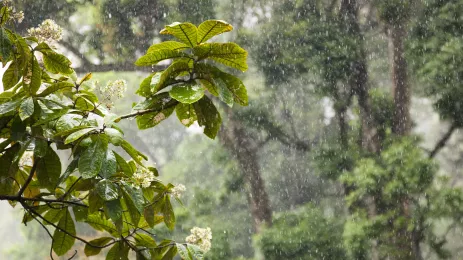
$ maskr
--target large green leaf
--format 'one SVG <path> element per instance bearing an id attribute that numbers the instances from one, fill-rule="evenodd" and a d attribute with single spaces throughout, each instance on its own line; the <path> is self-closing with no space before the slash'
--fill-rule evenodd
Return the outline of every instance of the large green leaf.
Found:
<path id="1" fill-rule="evenodd" d="M 128 141 L 122 139 L 121 146 L 132 158 L 135 161 L 139 164 L 142 164 L 140 158 L 142 158 L 146 160 L 148 160 L 148 157 L 133 147 Z"/>
<path id="2" fill-rule="evenodd" d="M 245 72 L 248 68 L 247 61 L 247 51 L 243 49 L 235 43 L 204 43 L 194 48 L 194 55 L 198 56 L 198 60 L 211 59 L 221 63 L 230 67 L 238 69 Z"/>
<path id="3" fill-rule="evenodd" d="M 62 90 L 67 88 L 71 89 L 71 88 L 75 87 L 75 85 L 69 82 L 58 82 L 47 87 L 47 88 L 37 95 L 37 96 L 42 97 L 44 97 L 57 91 Z"/>
<path id="4" fill-rule="evenodd" d="M 204 96 L 205 89 L 199 84 L 194 83 L 187 83 L 189 84 L 181 85 L 177 85 L 173 87 L 169 93 L 171 97 L 180 102 L 186 104 L 191 104 L 196 102 Z"/>
<path id="5" fill-rule="evenodd" d="M 116 227 L 119 231 L 119 233 L 121 233 L 123 224 L 122 219 L 123 209 L 121 204 L 121 200 L 112 200 L 108 201 L 104 201 L 104 210 L 108 217 L 113 220 L 114 223 L 115 221 Z"/>
<path id="6" fill-rule="evenodd" d="M 122 133 L 118 129 L 107 127 L 104 130 L 105 134 L 109 137 L 109 141 L 113 144 L 117 146 L 121 144 L 124 138 Z"/>
<path id="7" fill-rule="evenodd" d="M 157 246 L 155 240 L 149 235 L 142 233 L 136 233 L 134 236 L 135 242 L 136 240 L 136 245 L 142 247 L 148 247 L 153 248 Z"/>
<path id="8" fill-rule="evenodd" d="M 88 128 L 76 131 L 71 134 L 66 138 L 64 143 L 67 144 L 71 143 L 77 140 L 86 135 L 92 131 L 96 130 L 98 128 L 93 127 L 92 128 Z"/>
<path id="9" fill-rule="evenodd" d="M 168 118 L 173 112 L 176 106 L 172 106 L 155 112 L 145 114 L 137 117 L 136 119 L 138 128 L 142 130 L 150 128 L 155 126 L 161 122 L 162 121 Z"/>
<path id="10" fill-rule="evenodd" d="M 106 260 L 129 260 L 128 255 L 129 251 L 129 247 L 122 241 L 115 244 L 111 248 L 108 252 L 106 256 Z"/>
<path id="11" fill-rule="evenodd" d="M 163 60 L 175 58 L 178 58 L 187 56 L 186 54 L 180 51 L 165 49 L 160 49 L 148 53 L 138 59 L 135 63 L 135 65 L 140 66 L 149 66 L 154 65 Z"/>
<path id="12" fill-rule="evenodd" d="M 68 209 L 66 209 L 64 214 L 58 224 L 58 228 L 55 231 L 53 237 L 53 243 L 52 247 L 54 252 L 59 256 L 63 255 L 72 248 L 76 239 L 62 231 L 63 230 L 72 235 L 76 236 L 76 231 L 73 219 L 72 218 Z"/>
<path id="13" fill-rule="evenodd" d="M 42 79 L 42 70 L 35 56 L 32 56 L 31 67 L 31 72 L 32 72 L 30 85 L 29 86 L 30 93 L 34 94 L 38 91 L 40 87 L 42 82 L 41 77 Z"/>
<path id="14" fill-rule="evenodd" d="M 172 63 L 166 70 L 162 72 L 162 74 L 158 77 L 153 78 L 154 91 L 153 92 L 155 93 L 165 88 L 170 83 L 172 83 L 177 76 L 183 72 L 189 72 L 191 68 L 188 61 L 180 60 L 182 61 L 177 61 Z"/>
<path id="15" fill-rule="evenodd" d="M 2 116 L 10 113 L 16 110 L 20 104 L 20 101 L 18 100 L 14 100 L 16 101 L 5 102 L 7 103 L 0 104 L 0 116 Z"/>
<path id="16" fill-rule="evenodd" d="M 106 245 L 112 241 L 114 239 L 110 237 L 102 237 L 100 238 L 94 239 L 90 241 L 89 240 L 90 245 L 88 244 L 85 245 L 84 252 L 86 256 L 92 256 L 97 255 L 101 252 L 102 248 L 101 247 Z M 90 246 L 92 245 L 96 247 L 94 247 Z"/>
<path id="17" fill-rule="evenodd" d="M 53 149 L 49 146 L 46 154 L 38 163 L 36 172 L 39 183 L 44 187 L 53 192 L 57 184 L 61 173 L 61 162 L 59 157 Z"/>
<path id="18" fill-rule="evenodd" d="M 6 71 L 4 72 L 2 80 L 4 90 L 8 90 L 14 86 L 19 82 L 20 77 L 18 68 L 16 62 L 12 62 Z"/>
<path id="19" fill-rule="evenodd" d="M 185 49 L 190 48 L 189 46 L 183 43 L 175 41 L 166 41 L 156 44 L 153 45 L 148 48 L 147 53 L 153 52 L 156 51 L 163 49 L 176 50 L 181 50 Z"/>
<path id="20" fill-rule="evenodd" d="M 128 177 L 132 176 L 133 175 L 133 171 L 129 164 L 128 164 L 124 158 L 117 153 L 113 151 L 114 154 L 116 159 L 117 164 L 121 171 Z"/>
<path id="21" fill-rule="evenodd" d="M 51 225 L 51 223 L 56 223 L 60 220 L 61 220 L 64 214 L 66 214 L 66 210 L 64 209 L 56 208 L 50 208 L 43 217 L 44 217 L 48 222 L 43 223 L 46 225 Z"/>
<path id="22" fill-rule="evenodd" d="M 148 97 L 153 94 L 153 91 L 152 91 L 154 84 L 151 83 L 157 78 L 157 82 L 162 74 L 159 72 L 154 72 L 147 77 L 141 82 L 140 86 L 136 92 L 136 94 L 137 94 L 143 97 Z"/>
<path id="23" fill-rule="evenodd" d="M 198 120 L 198 124 L 205 127 L 204 130 L 204 134 L 214 140 L 220 128 L 222 119 L 214 104 L 212 102 L 207 96 L 205 96 L 197 102 L 193 104 L 197 115 Z"/>
<path id="24" fill-rule="evenodd" d="M 102 199 L 106 201 L 109 201 L 118 199 L 119 195 L 118 186 L 109 180 L 105 179 L 97 183 L 95 188 L 97 192 Z"/>
<path id="25" fill-rule="evenodd" d="M 134 201 L 130 195 L 123 189 L 122 191 L 123 199 L 124 202 L 130 216 L 131 222 L 134 226 L 138 226 L 139 220 L 140 222 L 141 215 L 140 211 L 137 208 Z"/>
<path id="26" fill-rule="evenodd" d="M 108 145 L 107 141 L 100 137 L 97 137 L 95 141 L 81 154 L 78 165 L 79 170 L 83 178 L 86 179 L 95 177 L 99 172 L 106 156 L 106 152 Z"/>
<path id="27" fill-rule="evenodd" d="M 18 165 L 14 161 L 14 159 L 17 155 L 21 148 L 21 144 L 17 143 L 8 149 L 4 153 L 0 158 L 0 194 L 12 194 L 12 188 L 14 184 L 14 177 L 18 169 Z"/>
<path id="28" fill-rule="evenodd" d="M 176 222 L 174 213 L 170 200 L 169 195 L 165 196 L 165 201 L 162 209 L 162 213 L 164 217 L 164 221 L 167 227 L 171 230 L 173 230 L 175 226 L 175 222 Z"/>
<path id="29" fill-rule="evenodd" d="M 105 160 L 103 162 L 100 172 L 100 174 L 102 177 L 107 179 L 110 178 L 116 173 L 117 169 L 117 161 L 115 155 L 113 151 L 108 149 L 107 152 Z"/>
<path id="30" fill-rule="evenodd" d="M 178 243 L 176 243 L 177 249 L 178 249 L 178 253 L 182 259 L 183 260 L 193 260 L 192 256 L 190 254 L 187 249 L 187 247 L 182 244 Z"/>
<path id="31" fill-rule="evenodd" d="M 5 64 L 9 61 L 11 54 L 13 45 L 10 40 L 6 32 L 3 28 L 0 28 L 0 61 Z M 5 7 L 1 9 L 4 10 L 5 10 L 6 7 Z"/>
<path id="32" fill-rule="evenodd" d="M 176 107 L 175 111 L 178 118 L 182 124 L 188 127 L 192 125 L 197 119 L 197 117 L 196 113 L 192 104 L 187 104 L 179 103 Z"/>
<path id="33" fill-rule="evenodd" d="M 34 101 L 32 97 L 28 97 L 22 102 L 19 108 L 19 115 L 22 121 L 23 121 L 30 117 L 34 112 Z"/>
<path id="34" fill-rule="evenodd" d="M 198 27 L 198 33 L 197 40 L 198 44 L 205 42 L 214 36 L 233 30 L 233 26 L 224 21 L 218 20 L 208 20 L 201 23 Z"/>
<path id="35" fill-rule="evenodd" d="M 43 62 L 45 67 L 48 71 L 52 73 L 57 74 L 59 73 L 68 75 L 73 73 L 73 69 L 71 67 L 71 61 L 63 55 L 57 53 L 53 51 L 45 51 L 47 52 L 42 52 L 43 54 Z"/>
<path id="36" fill-rule="evenodd" d="M 89 215 L 85 221 L 88 224 L 97 230 L 101 231 L 105 231 L 109 233 L 114 236 L 117 236 L 118 234 L 117 230 L 114 224 L 110 221 L 104 217 L 98 212 L 98 213 L 93 214 Z"/>
<path id="37" fill-rule="evenodd" d="M 168 34 L 172 35 L 181 41 L 189 46 L 193 47 L 197 45 L 197 30 L 196 26 L 190 23 L 182 23 L 176 22 L 166 26 L 163 30 L 160 31 L 161 34 Z"/>

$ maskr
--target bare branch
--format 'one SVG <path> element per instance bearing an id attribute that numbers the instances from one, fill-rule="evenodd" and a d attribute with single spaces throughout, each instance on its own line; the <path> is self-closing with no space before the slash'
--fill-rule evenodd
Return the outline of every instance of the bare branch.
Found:
<path id="1" fill-rule="evenodd" d="M 447 142 L 450 138 L 454 131 L 458 128 L 456 124 L 457 123 L 452 123 L 452 124 L 448 130 L 444 135 L 439 141 L 429 155 L 429 158 L 434 158 L 439 151 L 445 146 Z"/>

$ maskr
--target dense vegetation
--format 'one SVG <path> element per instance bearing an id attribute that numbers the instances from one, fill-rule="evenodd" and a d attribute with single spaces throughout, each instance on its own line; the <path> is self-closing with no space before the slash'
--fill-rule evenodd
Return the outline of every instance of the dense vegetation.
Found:
<path id="1" fill-rule="evenodd" d="M 31 1 L 21 0 L 14 3 L 15 9 L 27 12 L 24 21 L 14 26 L 21 36 L 45 18 L 52 18 L 68 32 L 56 45 L 74 61 L 72 68 L 84 80 L 87 71 L 93 71 L 92 79 L 101 81 L 126 79 L 129 86 L 142 85 L 137 92 L 110 104 L 110 114 L 134 109 L 133 114 L 149 109 L 157 109 L 155 96 L 172 98 L 172 105 L 136 117 L 137 126 L 127 119 L 113 124 L 125 132 L 124 138 L 157 163 L 156 167 L 163 181 L 186 184 L 181 203 L 172 203 L 177 225 L 173 231 L 161 225 L 146 228 L 158 245 L 163 238 L 182 241 L 193 226 L 212 227 L 212 246 L 205 259 L 461 259 L 462 251 L 463 195 L 461 173 L 461 127 L 463 55 L 463 0 L 378 0 L 366 1 L 344 0 L 236 0 L 230 1 L 138 0 L 64 1 L 54 5 L 45 0 Z M 202 60 L 202 55 L 211 55 L 212 62 L 224 64 L 239 70 L 247 69 L 245 51 L 229 42 L 218 49 L 215 42 L 203 43 L 200 36 L 196 41 L 180 36 L 179 42 L 173 44 L 166 34 L 178 34 L 163 25 L 185 20 L 194 24 L 217 18 L 229 21 L 236 28 L 233 32 L 220 35 L 217 41 L 235 41 L 249 51 L 249 71 L 240 77 L 248 87 L 249 103 L 243 86 L 233 70 L 212 68 L 210 62 L 193 62 L 195 73 L 184 75 L 180 73 L 167 80 L 164 75 L 192 67 L 183 55 L 195 54 L 194 59 Z M 34 126 L 37 114 L 24 115 L 27 96 L 38 104 L 37 90 L 25 95 L 8 96 L 2 92 L 2 105 L 14 99 L 21 100 L 10 111 L 18 111 L 17 116 L 6 114 L 17 125 L 6 125 L 7 145 L 19 142 L 17 154 L 39 140 L 12 129 L 25 120 Z M 175 50 L 158 52 L 164 58 L 174 58 L 172 63 L 155 64 L 149 51 L 160 44 Z M 200 82 L 211 95 L 207 95 L 193 86 L 165 88 L 164 94 L 156 93 L 168 84 L 180 84 L 193 79 Z M 79 193 L 66 193 L 72 183 L 63 183 L 63 191 L 45 191 L 35 196 L 64 195 L 78 198 Z M 200 118 L 198 105 L 214 112 L 208 118 L 223 119 L 223 125 Z M 53 77 L 57 81 L 69 82 L 71 100 L 77 94 L 74 80 L 65 72 L 66 78 Z M 173 118 L 150 128 L 175 111 L 183 124 L 190 127 L 185 131 Z M 87 106 L 107 97 L 104 92 L 85 97 Z M 32 245 L 47 235 L 32 229 L 28 243 Z M 224 50 L 232 50 L 234 62 L 213 55 Z M 81 226 L 90 240 L 104 235 Z M 124 194 L 126 188 L 121 186 L 122 208 L 130 209 Z M 194 133 L 203 132 L 210 137 L 218 137 L 219 142 L 210 141 Z M 25 183 L 9 180 L 16 193 Z M 19 250 L 13 250 L 9 257 L 28 258 Z M 223 33 L 232 29 L 227 23 L 217 22 Z M 73 115 L 93 111 L 79 105 Z M 83 148 L 74 150 L 72 159 L 87 151 Z M 104 204 L 102 214 L 114 220 Z M 29 257 L 44 249 L 32 247 Z M 45 55 L 42 67 L 51 72 Z M 134 167 L 139 159 L 136 155 L 128 165 Z M 2 59 L 8 53 L 2 40 Z M 103 132 L 91 136 L 104 138 L 109 133 Z M 57 224 L 67 213 L 53 219 Z M 249 107 L 232 107 L 233 102 Z M 22 69 L 27 73 L 27 62 L 23 62 Z M 4 79 L 13 71 L 11 64 Z M 85 140 L 86 146 L 98 140 Z M 147 218 L 140 213 L 140 224 Z M 57 137 L 65 141 L 69 134 Z M 114 153 L 122 154 L 123 150 L 113 149 Z M 137 216 L 123 213 L 129 219 Z M 221 79 L 210 82 L 209 77 Z M 210 76 L 202 78 L 206 70 Z"/>

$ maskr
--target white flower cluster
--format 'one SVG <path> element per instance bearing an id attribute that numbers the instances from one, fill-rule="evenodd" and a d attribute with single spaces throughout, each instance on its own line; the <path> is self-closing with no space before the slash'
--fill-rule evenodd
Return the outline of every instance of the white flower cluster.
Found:
<path id="1" fill-rule="evenodd" d="M 172 187 L 171 192 L 172 196 L 176 197 L 180 199 L 182 196 L 182 195 L 186 190 L 186 189 L 185 185 L 181 184 L 176 185 L 173 189 Z"/>
<path id="2" fill-rule="evenodd" d="M 139 188 L 140 186 L 144 188 L 148 188 L 151 184 L 151 182 L 155 180 L 155 176 L 154 176 L 153 172 L 152 172 L 144 167 L 140 166 L 139 166 L 133 176 L 135 183 L 132 185 L 136 188 Z"/>
<path id="3" fill-rule="evenodd" d="M 26 151 L 20 159 L 19 162 L 19 166 L 23 167 L 26 166 L 32 166 L 33 164 L 33 154 L 35 154 L 31 151 Z"/>
<path id="4" fill-rule="evenodd" d="M 195 244 L 199 246 L 202 251 L 207 252 L 210 250 L 211 246 L 212 233 L 210 227 L 204 228 L 195 227 L 189 231 L 192 233 L 186 238 L 186 242 L 191 244 Z"/>
<path id="5" fill-rule="evenodd" d="M 101 100 L 100 98 L 101 103 L 105 104 L 108 109 L 109 109 L 114 105 L 114 101 L 118 99 L 123 98 L 125 93 L 127 89 L 127 82 L 124 80 L 118 79 L 120 80 L 110 81 L 107 82 L 106 86 L 98 87 L 98 89 L 101 94 Z M 96 81 L 96 85 L 98 84 Z"/>
<path id="6" fill-rule="evenodd" d="M 58 41 L 62 39 L 63 29 L 58 25 L 57 25 L 55 21 L 50 19 L 47 19 L 40 24 L 39 27 L 33 28 L 28 29 L 28 33 L 31 37 L 35 37 L 37 38 L 39 42 L 43 42 L 52 43 L 56 41 Z"/>
<path id="7" fill-rule="evenodd" d="M 19 23 L 21 23 L 24 19 L 24 15 L 23 11 L 16 12 L 15 8 L 13 7 L 8 7 L 8 5 L 13 1 L 11 0 L 3 0 L 2 2 L 4 6 L 7 6 L 7 9 L 10 14 L 10 20 L 15 20 Z"/>

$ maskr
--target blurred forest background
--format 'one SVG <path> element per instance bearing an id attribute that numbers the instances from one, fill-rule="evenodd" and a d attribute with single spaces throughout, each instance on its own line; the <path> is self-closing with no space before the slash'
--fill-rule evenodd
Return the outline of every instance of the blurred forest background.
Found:
<path id="1" fill-rule="evenodd" d="M 165 25 L 177 21 L 187 21 L 197 24 L 208 19 L 222 19 L 232 24 L 236 30 L 218 39 L 237 42 L 249 51 L 250 70 L 238 75 L 248 88 L 250 99 L 249 107 L 222 107 L 225 122 L 217 140 L 208 140 L 194 125 L 187 130 L 172 117 L 155 128 L 139 132 L 133 122 L 123 122 L 125 134 L 131 142 L 154 161 L 166 181 L 185 184 L 187 188 L 183 206 L 178 204 L 175 210 L 179 225 L 172 234 L 165 228 L 155 233 L 182 240 L 193 226 L 211 227 L 213 233 L 212 248 L 205 259 L 463 259 L 463 135 L 461 129 L 463 125 L 463 0 L 105 0 L 16 0 L 13 5 L 25 12 L 25 19 L 16 29 L 23 32 L 50 17 L 65 29 L 65 38 L 58 44 L 59 50 L 72 56 L 74 66 L 79 73 L 94 72 L 94 78 L 104 83 L 108 80 L 125 79 L 130 87 L 127 96 L 116 105 L 115 112 L 129 111 L 137 97 L 133 94 L 141 80 L 152 70 L 144 71 L 132 64 L 151 44 L 167 39 L 158 33 Z M 22 212 L 1 202 L 0 259 L 48 259 L 48 236 L 38 227 L 20 227 Z M 84 253 L 79 253 L 75 259 L 85 259 Z M 21 236 L 12 235 L 19 229 L 23 230 Z"/>

